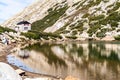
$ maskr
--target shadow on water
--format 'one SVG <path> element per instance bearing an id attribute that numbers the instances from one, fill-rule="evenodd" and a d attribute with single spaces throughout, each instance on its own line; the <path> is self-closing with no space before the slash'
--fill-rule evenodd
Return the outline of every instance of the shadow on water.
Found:
<path id="1" fill-rule="evenodd" d="M 8 56 L 7 58 L 9 63 L 17 66 L 25 70 L 36 73 L 45 74 L 56 76 L 65 77 L 68 75 L 71 75 L 77 77 L 82 80 L 111 80 L 116 79 L 114 80 L 119 80 L 120 76 L 120 42 L 109 42 L 111 43 L 103 42 L 83 42 L 85 43 L 77 42 L 72 42 L 74 43 L 69 42 L 67 43 L 36 43 L 32 45 L 30 44 L 22 49 L 18 47 L 15 51 L 15 52 L 9 55 Z"/>

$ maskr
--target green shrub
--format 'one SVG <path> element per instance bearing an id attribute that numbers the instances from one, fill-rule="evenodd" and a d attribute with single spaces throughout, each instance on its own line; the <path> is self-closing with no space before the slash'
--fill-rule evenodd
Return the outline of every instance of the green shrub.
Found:
<path id="1" fill-rule="evenodd" d="M 117 32 L 120 32 L 120 29 L 117 29 Z"/>
<path id="2" fill-rule="evenodd" d="M 107 25 L 108 23 L 109 22 L 105 19 L 102 19 L 97 22 L 102 25 Z"/>
<path id="3" fill-rule="evenodd" d="M 17 32 L 11 29 L 6 27 L 1 27 L 0 25 L 0 34 L 6 31 L 9 32 Z"/>
<path id="4" fill-rule="evenodd" d="M 111 21 L 110 23 L 112 27 L 117 27 L 118 26 L 118 22 L 116 21 Z"/>
<path id="5" fill-rule="evenodd" d="M 62 31 L 63 35 L 64 34 L 70 33 L 70 31 L 66 30 Z"/>
<path id="6" fill-rule="evenodd" d="M 70 26 L 71 31 L 72 30 L 77 29 L 79 31 L 83 31 L 84 30 L 83 27 L 83 22 L 85 21 L 76 21 L 78 22 Z"/>
<path id="7" fill-rule="evenodd" d="M 76 9 L 80 8 L 80 6 L 82 6 L 86 1 L 85 0 L 81 3 L 77 5 L 79 6 L 76 7 Z"/>
<path id="8" fill-rule="evenodd" d="M 101 32 L 103 33 L 108 32 L 108 28 L 105 28 L 101 29 Z"/>
<path id="9" fill-rule="evenodd" d="M 79 4 L 81 2 L 76 2 L 78 3 L 75 3 L 71 6 L 73 7 Z"/>
<path id="10" fill-rule="evenodd" d="M 97 5 L 101 3 L 100 2 L 103 0 L 96 0 L 95 4 Z"/>
<path id="11" fill-rule="evenodd" d="M 87 13 L 83 15 L 82 18 L 86 18 L 90 16 L 90 15 L 91 14 Z"/>
<path id="12" fill-rule="evenodd" d="M 119 20 L 120 22 L 120 13 L 117 12 L 113 12 L 109 14 L 106 18 L 107 23 L 112 25 L 110 26 L 112 27 L 117 27 L 118 25 Z"/>
<path id="13" fill-rule="evenodd" d="M 115 6 L 114 5 L 109 6 L 111 7 L 114 6 L 113 8 L 108 11 L 108 13 L 111 13 L 119 9 L 120 5 L 120 2 L 117 2 Z"/>
<path id="14" fill-rule="evenodd" d="M 110 13 L 106 19 L 110 21 L 112 20 L 115 21 L 120 21 L 120 13 L 118 12 L 113 12 L 111 13 Z"/>
<path id="15" fill-rule="evenodd" d="M 17 32 L 14 30 L 6 27 L 5 26 L 4 31 L 11 32 Z"/>
<path id="16" fill-rule="evenodd" d="M 30 31 L 26 33 L 23 33 L 21 34 L 27 37 L 30 39 L 38 39 L 42 38 L 48 40 L 50 38 L 48 37 L 53 38 L 61 38 L 59 39 L 63 38 L 59 35 L 51 33 L 47 33 L 35 31 Z"/>
<path id="17" fill-rule="evenodd" d="M 116 41 L 117 40 L 120 40 L 120 35 L 114 37 Z"/>
<path id="18" fill-rule="evenodd" d="M 103 0 L 105 4 L 106 3 L 110 1 L 109 0 Z"/>
<path id="19" fill-rule="evenodd" d="M 96 35 L 97 37 L 102 38 L 106 36 L 105 33 L 101 32 L 98 32 Z"/>
<path id="20" fill-rule="evenodd" d="M 93 16 L 89 18 L 90 21 L 103 19 L 105 18 L 105 15 L 99 15 L 97 16 Z"/>
<path id="21" fill-rule="evenodd" d="M 77 33 L 78 32 L 74 30 L 73 32 L 72 30 L 72 35 L 76 35 Z"/>
<path id="22" fill-rule="evenodd" d="M 98 24 L 96 25 L 91 26 L 89 30 L 88 29 L 89 36 L 93 36 L 91 35 L 95 34 L 96 31 L 101 28 L 101 25 Z"/>
<path id="23" fill-rule="evenodd" d="M 40 39 L 40 35 L 32 32 L 29 32 L 25 33 L 20 33 L 26 37 L 28 37 L 30 39 Z"/>
<path id="24" fill-rule="evenodd" d="M 66 38 L 71 39 L 77 39 L 77 37 L 75 36 L 66 36 Z"/>

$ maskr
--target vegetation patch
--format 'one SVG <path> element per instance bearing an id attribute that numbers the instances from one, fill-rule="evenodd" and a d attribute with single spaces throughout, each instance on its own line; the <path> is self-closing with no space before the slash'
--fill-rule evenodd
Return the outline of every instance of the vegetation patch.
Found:
<path id="1" fill-rule="evenodd" d="M 66 38 L 71 39 L 77 39 L 77 37 L 75 36 L 66 36 Z"/>
<path id="2" fill-rule="evenodd" d="M 120 35 L 113 37 L 116 39 L 114 40 L 119 40 L 120 42 Z"/>
<path id="3" fill-rule="evenodd" d="M 98 32 L 96 35 L 97 37 L 102 38 L 106 36 L 105 33 L 101 32 Z"/>
<path id="4" fill-rule="evenodd" d="M 73 29 L 72 34 L 73 36 L 77 34 L 78 31 L 74 30 Z"/>
<path id="5" fill-rule="evenodd" d="M 120 6 L 120 2 L 116 2 L 116 5 L 115 3 L 112 5 L 109 7 L 114 6 L 113 8 L 108 11 L 108 13 L 112 13 L 114 11 L 118 10 Z M 115 7 L 114 5 L 115 4 Z"/>
<path id="6" fill-rule="evenodd" d="M 66 23 L 65 25 L 55 32 L 55 34 L 65 33 L 69 32 L 65 30 L 66 28 L 70 23 Z"/>
<path id="7" fill-rule="evenodd" d="M 68 8 L 68 5 L 66 4 L 65 3 L 64 7 L 57 6 L 54 8 L 50 8 L 48 11 L 48 15 L 46 16 L 42 19 L 37 21 L 32 24 L 32 28 L 33 30 L 37 30 L 42 31 L 48 27 L 52 26 L 65 12 Z"/>
<path id="8" fill-rule="evenodd" d="M 98 16 L 93 16 L 89 18 L 90 21 L 103 19 L 105 18 L 105 15 L 100 15 Z"/>
<path id="9" fill-rule="evenodd" d="M 84 21 L 77 21 L 76 23 L 69 26 L 70 28 L 70 30 L 79 30 L 77 31 L 82 32 L 84 30 L 83 25 Z"/>
<path id="10" fill-rule="evenodd" d="M 6 31 L 9 32 L 16 32 L 16 31 L 9 28 L 0 26 L 0 34 Z"/>
<path id="11" fill-rule="evenodd" d="M 90 16 L 90 15 L 91 14 L 87 13 L 83 15 L 82 18 L 86 18 Z"/>
<path id="12" fill-rule="evenodd" d="M 96 33 L 97 30 L 101 29 L 101 25 L 97 24 L 95 25 L 91 25 L 90 29 L 88 30 L 89 36 L 91 36 Z"/>
<path id="13" fill-rule="evenodd" d="M 26 33 L 21 33 L 21 35 L 23 35 L 28 38 L 31 39 L 40 39 L 40 35 L 33 32 L 28 32 Z"/>
<path id="14" fill-rule="evenodd" d="M 109 25 L 110 23 L 112 27 L 117 27 L 118 26 L 118 22 L 120 22 L 120 13 L 116 12 L 112 12 L 114 13 L 109 14 L 107 18 L 106 17 L 106 22 L 107 20 Z"/>
<path id="15" fill-rule="evenodd" d="M 30 31 L 26 33 L 23 33 L 21 34 L 29 38 L 30 39 L 38 39 L 42 38 L 48 40 L 49 38 L 53 39 L 54 38 L 58 38 L 60 39 L 63 38 L 59 35 L 51 33 L 47 33 L 35 31 Z"/>

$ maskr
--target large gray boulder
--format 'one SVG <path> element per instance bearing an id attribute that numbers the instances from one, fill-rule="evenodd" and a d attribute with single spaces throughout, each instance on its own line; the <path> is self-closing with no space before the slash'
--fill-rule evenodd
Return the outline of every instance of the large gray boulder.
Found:
<path id="1" fill-rule="evenodd" d="M 0 80 L 22 80 L 22 79 L 17 73 L 14 69 L 7 64 L 2 62 L 0 62 Z"/>

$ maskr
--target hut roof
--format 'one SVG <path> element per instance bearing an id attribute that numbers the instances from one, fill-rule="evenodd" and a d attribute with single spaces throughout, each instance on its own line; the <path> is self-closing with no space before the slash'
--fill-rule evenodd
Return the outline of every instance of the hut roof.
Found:
<path id="1" fill-rule="evenodd" d="M 18 23 L 17 24 L 17 25 L 26 24 L 31 24 L 27 21 L 22 21 Z"/>

